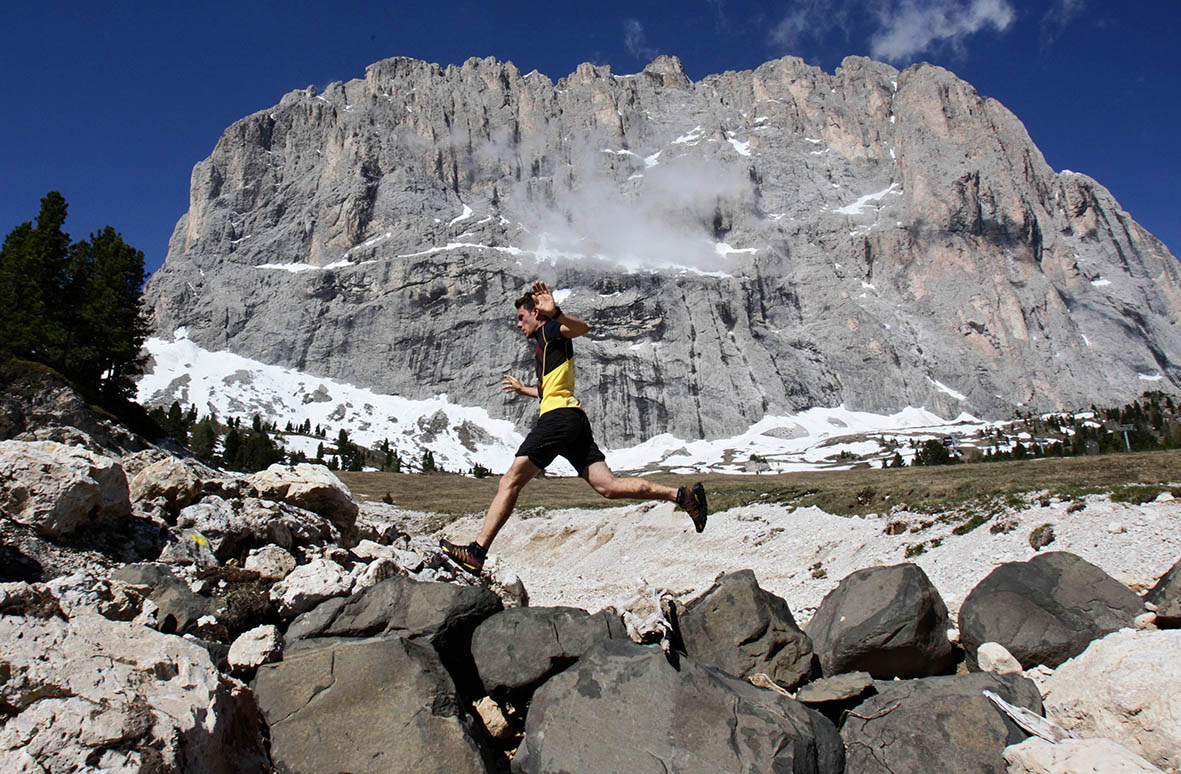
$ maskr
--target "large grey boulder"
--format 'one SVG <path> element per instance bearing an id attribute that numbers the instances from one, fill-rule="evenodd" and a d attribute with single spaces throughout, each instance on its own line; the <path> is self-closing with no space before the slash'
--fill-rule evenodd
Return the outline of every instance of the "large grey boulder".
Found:
<path id="1" fill-rule="evenodd" d="M 195 643 L 129 622 L 109 620 L 93 612 L 77 609 L 68 620 L 58 617 L 38 618 L 0 614 L 0 641 L 3 657 L 0 703 L 6 715 L 0 729 L 0 771 L 58 774 L 98 770 L 130 774 L 147 771 L 182 771 L 193 774 L 243 774 L 268 770 L 256 711 L 248 691 L 219 675 L 208 653 Z"/>
<path id="2" fill-rule="evenodd" d="M 0 515 L 30 527 L 45 537 L 59 537 L 87 525 L 98 525 L 131 513 L 127 478 L 117 460 L 79 446 L 71 446 L 51 441 L 30 441 L 0 440 Z"/>
<path id="3" fill-rule="evenodd" d="M 1156 607 L 1156 625 L 1161 628 L 1181 628 L 1181 559 L 1169 569 L 1145 595 L 1145 602 L 1150 603 Z"/>
<path id="4" fill-rule="evenodd" d="M 678 611 L 677 621 L 687 657 L 697 662 L 712 665 L 738 677 L 747 677 L 756 673 L 764 673 L 791 691 L 818 672 L 812 642 L 797 625 L 785 600 L 759 587 L 753 569 L 721 575 L 711 588 Z"/>
<path id="5" fill-rule="evenodd" d="M 324 643 L 289 654 L 278 664 L 261 666 L 251 686 L 270 729 L 272 760 L 281 772 L 400 772 L 418 774 L 492 771 L 491 760 L 481 730 L 460 703 L 452 680 L 431 647 L 396 636 Z"/>
<path id="6" fill-rule="evenodd" d="M 328 600 L 294 620 L 286 632 L 288 652 L 299 648 L 303 641 L 325 638 L 359 638 L 377 636 L 400 636 L 428 644 L 435 649 L 456 680 L 459 690 L 466 694 L 478 694 L 480 685 L 471 654 L 471 643 L 474 630 L 484 620 L 503 609 L 503 605 L 493 593 L 483 588 L 435 582 L 418 582 L 402 576 L 395 576 L 366 589 L 353 597 Z"/>
<path id="7" fill-rule="evenodd" d="M 847 753 L 847 771 L 851 774 L 896 774 L 900 772 L 939 772 L 943 774 L 1006 774 L 1003 749 L 1024 739 L 1027 735 L 981 693 L 989 689 L 1008 702 L 1041 714 L 1041 699 L 1035 684 L 1020 675 L 966 674 L 877 683 L 878 693 L 853 709 L 846 718 L 841 730 Z"/>
<path id="8" fill-rule="evenodd" d="M 626 630 L 618 614 L 605 610 L 592 615 L 581 609 L 569 607 L 515 607 L 492 615 L 477 627 L 472 636 L 471 651 L 483 688 L 490 696 L 522 702 L 549 677 L 573 664 L 594 644 L 603 639 L 627 637 Z"/>
<path id="9" fill-rule="evenodd" d="M 950 625 L 947 609 L 937 590 L 920 566 L 908 564 L 865 568 L 846 577 L 822 601 L 806 630 L 811 638 L 825 676 L 863 670 L 878 679 L 920 677 L 947 673 L 955 668 L 956 655 L 946 633 Z"/>
<path id="10" fill-rule="evenodd" d="M 974 653 L 981 643 L 992 641 L 1001 644 L 1027 669 L 1042 663 L 1053 668 L 1084 650 L 1091 641 L 1118 629 L 1132 625 L 1133 618 L 1143 610 L 1142 602 L 1135 594 L 1095 566 L 1075 555 L 1064 552 L 1051 552 L 1037 555 L 1027 562 L 1009 562 L 996 568 L 971 590 L 961 606 L 959 620 L 962 641 L 970 662 L 974 666 Z"/>
<path id="11" fill-rule="evenodd" d="M 612 638 L 596 644 L 574 666 L 548 680 L 535 694 L 527 717 L 524 740 L 513 760 L 513 770 L 525 774 L 554 774 L 577 771 L 626 772 L 634 774 L 677 772 L 785 771 L 803 774 L 841 774 L 845 760 L 839 736 L 829 720 L 791 699 L 730 676 L 714 668 L 683 658 L 675 668 L 658 648 Z"/>
<path id="12" fill-rule="evenodd" d="M 1081 737 L 1105 737 L 1114 740 L 1164 770 L 1181 769 L 1181 630 L 1121 630 L 1093 642 L 1080 654 L 1060 665 L 1044 686 L 1046 712 L 1061 725 Z"/>

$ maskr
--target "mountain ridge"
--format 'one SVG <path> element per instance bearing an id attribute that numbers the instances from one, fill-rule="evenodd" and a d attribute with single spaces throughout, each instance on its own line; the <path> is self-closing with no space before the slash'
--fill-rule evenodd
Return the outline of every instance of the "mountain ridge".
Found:
<path id="1" fill-rule="evenodd" d="M 190 210 L 177 225 L 166 262 L 146 288 L 156 330 L 165 339 L 183 325 L 197 344 L 412 399 L 446 393 L 524 427 L 535 407 L 501 397 L 494 386 L 500 372 L 531 373 L 528 349 L 506 341 L 513 297 L 539 275 L 567 293 L 563 304 L 592 323 L 592 335 L 577 342 L 580 395 L 605 443 L 632 444 L 667 431 L 685 439 L 730 436 L 769 415 L 837 405 L 886 414 L 913 405 L 947 416 L 1009 417 L 1014 409 L 1057 410 L 1130 399 L 1146 385 L 1175 391 L 1181 382 L 1181 272 L 1166 247 L 1132 220 L 1102 186 L 1083 175 L 1051 170 L 1015 115 L 943 69 L 923 64 L 903 70 L 852 56 L 831 76 L 792 58 L 691 81 L 677 59 L 664 56 L 633 76 L 586 64 L 558 82 L 487 58 L 445 68 L 400 57 L 373 64 L 362 79 L 287 93 L 277 105 L 231 124 L 210 157 L 194 168 Z"/>

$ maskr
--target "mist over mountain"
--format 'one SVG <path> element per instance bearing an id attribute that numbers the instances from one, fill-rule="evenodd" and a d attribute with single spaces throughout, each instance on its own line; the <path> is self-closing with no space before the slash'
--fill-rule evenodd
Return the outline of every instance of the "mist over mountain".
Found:
<path id="1" fill-rule="evenodd" d="M 1176 392 L 1181 383 L 1181 270 L 1164 245 L 1136 223 L 1096 180 L 1048 166 L 1017 117 L 946 70 L 923 64 L 902 70 L 851 56 L 831 75 L 791 57 L 691 82 L 676 58 L 661 57 L 633 76 L 586 64 L 558 82 L 488 58 L 448 68 L 399 57 L 372 64 L 362 79 L 288 93 L 277 105 L 235 122 L 193 173 L 189 211 L 177 224 L 166 261 L 145 291 L 158 335 L 168 340 L 182 326 L 194 344 L 409 399 L 448 398 L 523 425 L 537 412 L 534 402 L 501 395 L 500 374 L 532 375 L 532 353 L 512 324 L 512 301 L 537 277 L 558 287 L 561 305 L 591 323 L 591 333 L 576 343 L 579 394 L 604 444 L 616 448 L 667 432 L 680 438 L 732 437 L 765 418 L 836 406 L 888 414 L 913 406 L 944 416 L 1010 417 L 1015 409 L 1047 411 L 1120 403 L 1150 388 Z"/>

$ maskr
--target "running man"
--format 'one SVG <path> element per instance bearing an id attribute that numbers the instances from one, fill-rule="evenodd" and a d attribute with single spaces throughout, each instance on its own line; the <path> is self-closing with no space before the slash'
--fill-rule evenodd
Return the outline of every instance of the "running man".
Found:
<path id="1" fill-rule="evenodd" d="M 486 514 L 481 530 L 475 542 L 460 546 L 442 539 L 440 544 L 446 554 L 464 569 L 478 575 L 482 569 L 488 549 L 510 515 L 524 486 L 559 455 L 565 457 L 596 492 L 609 499 L 663 500 L 673 502 L 687 511 L 698 533 L 705 529 L 708 510 L 704 486 L 699 482 L 690 487 L 671 488 L 640 478 L 621 478 L 614 475 L 605 463 L 605 457 L 596 445 L 588 419 L 574 393 L 573 339 L 586 334 L 589 328 L 582 319 L 563 312 L 555 303 L 551 287 L 540 281 L 533 283 L 532 290 L 516 300 L 516 326 L 528 339 L 535 339 L 537 386 L 526 386 L 513 376 L 505 375 L 501 386 L 504 391 L 540 399 L 540 418 L 519 449 L 509 470 L 501 477 L 497 492 Z"/>

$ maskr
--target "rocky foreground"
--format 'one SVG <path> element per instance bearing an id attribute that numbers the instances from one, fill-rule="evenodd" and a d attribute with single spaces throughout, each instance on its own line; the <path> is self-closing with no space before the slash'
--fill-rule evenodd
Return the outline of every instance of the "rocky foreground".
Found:
<path id="1" fill-rule="evenodd" d="M 677 598 L 658 592 L 595 613 L 567 606 L 530 607 L 526 585 L 502 563 L 477 582 L 447 563 L 428 536 L 409 535 L 378 511 L 359 507 L 342 484 L 320 466 L 277 466 L 249 477 L 215 470 L 146 442 L 90 410 L 67 388 L 43 376 L 25 378 L 0 406 L 0 771 L 9 772 L 497 772 L 789 771 L 794 772 L 1170 772 L 1181 763 L 1181 562 L 1140 595 L 1073 552 L 1051 551 L 996 566 L 961 599 L 956 622 L 924 568 L 909 562 L 864 567 L 845 575 L 799 626 L 786 600 L 764 589 L 753 570 L 724 573 L 703 593 Z"/>

